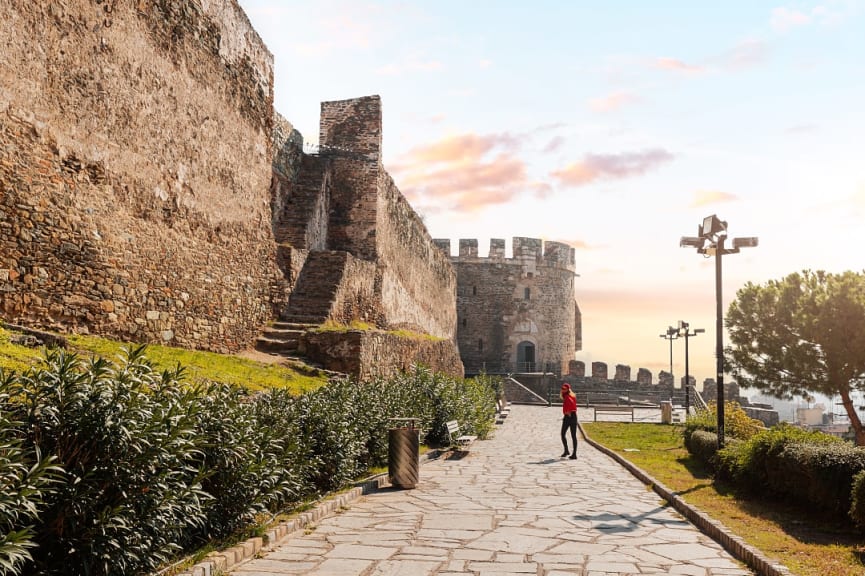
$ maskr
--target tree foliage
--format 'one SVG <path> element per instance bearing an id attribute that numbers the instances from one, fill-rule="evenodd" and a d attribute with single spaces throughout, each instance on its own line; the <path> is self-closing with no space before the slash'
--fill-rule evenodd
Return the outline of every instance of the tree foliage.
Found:
<path id="1" fill-rule="evenodd" d="M 865 445 L 865 433 L 852 401 L 850 391 L 865 389 L 865 274 L 849 272 L 837 274 L 805 271 L 760 285 L 749 283 L 739 290 L 728 311 L 727 322 L 731 345 L 728 349 L 729 363 L 740 384 L 757 388 L 781 398 L 819 393 L 829 396 L 840 395 L 857 437 L 857 444 Z"/>

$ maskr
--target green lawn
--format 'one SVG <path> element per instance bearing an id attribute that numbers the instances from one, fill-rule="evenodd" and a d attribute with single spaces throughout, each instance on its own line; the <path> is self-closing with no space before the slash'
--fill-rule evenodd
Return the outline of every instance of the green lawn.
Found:
<path id="1" fill-rule="evenodd" d="M 713 518 L 721 522 L 731 531 L 772 559 L 777 559 L 798 576 L 848 576 L 865 574 L 865 535 L 856 532 L 852 525 L 839 525 L 837 520 L 827 519 L 814 512 L 764 499 L 748 498 L 721 483 L 714 483 L 710 472 L 688 454 L 683 445 L 680 426 L 649 424 L 603 422 L 581 424 L 590 438 L 619 454 Z"/>
<path id="2" fill-rule="evenodd" d="M 324 373 L 302 365 L 288 366 L 282 364 L 261 362 L 236 356 L 157 345 L 148 345 L 146 355 L 158 369 L 173 369 L 178 363 L 186 368 L 186 378 L 190 381 L 205 380 L 233 384 L 252 390 L 286 388 L 296 393 L 317 388 L 325 384 L 327 379 Z M 43 351 L 10 343 L 11 332 L 0 327 L 0 369 L 20 371 L 39 363 Z M 66 335 L 71 349 L 82 355 L 96 355 L 111 360 L 121 354 L 123 347 L 131 344 L 90 336 Z"/>

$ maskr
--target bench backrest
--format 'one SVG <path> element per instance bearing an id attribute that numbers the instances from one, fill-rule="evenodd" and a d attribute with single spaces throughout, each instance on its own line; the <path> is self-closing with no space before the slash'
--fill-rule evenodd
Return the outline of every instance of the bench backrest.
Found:
<path id="1" fill-rule="evenodd" d="M 457 420 L 447 421 L 446 426 L 449 434 L 454 434 L 458 432 L 459 430 L 459 426 Z"/>

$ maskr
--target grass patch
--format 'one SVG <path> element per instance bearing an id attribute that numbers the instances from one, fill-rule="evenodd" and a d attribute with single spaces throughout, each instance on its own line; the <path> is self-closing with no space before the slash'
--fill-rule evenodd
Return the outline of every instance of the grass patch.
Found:
<path id="1" fill-rule="evenodd" d="M 396 330 L 382 330 L 371 324 L 355 320 L 348 324 L 340 324 L 329 320 L 316 328 L 311 330 L 311 332 L 338 332 L 342 333 L 352 331 L 375 332 L 392 335 L 407 339 L 437 341 L 445 339 L 438 337 L 423 333 L 402 329 Z"/>
<path id="2" fill-rule="evenodd" d="M 779 560 L 798 576 L 848 576 L 852 574 L 865 574 L 865 537 L 850 525 L 840 526 L 838 522 L 823 517 L 817 512 L 761 498 L 750 498 L 719 482 L 714 482 L 710 471 L 690 456 L 684 447 L 680 427 L 656 424 L 603 422 L 581 424 L 592 439 L 612 450 L 642 469 L 670 489 L 678 493 L 684 500 L 700 509 L 769 557 Z"/>
<path id="3" fill-rule="evenodd" d="M 252 390 L 259 390 L 283 388 L 297 394 L 323 386 L 328 380 L 324 373 L 309 367 L 298 366 L 294 368 L 280 364 L 269 364 L 236 356 L 157 345 L 148 345 L 146 355 L 158 369 L 173 369 L 178 363 L 186 368 L 186 376 L 191 381 L 212 381 L 236 385 Z M 12 332 L 0 327 L 0 367 L 7 370 L 22 371 L 39 363 L 43 356 L 42 350 L 10 343 Z M 111 360 L 119 356 L 123 347 L 131 344 L 93 336 L 67 335 L 67 340 L 73 350 L 83 355 L 95 355 Z"/>

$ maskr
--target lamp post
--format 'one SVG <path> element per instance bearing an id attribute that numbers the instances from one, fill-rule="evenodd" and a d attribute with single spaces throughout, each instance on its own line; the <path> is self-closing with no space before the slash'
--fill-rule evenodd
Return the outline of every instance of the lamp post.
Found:
<path id="1" fill-rule="evenodd" d="M 708 256 L 715 255 L 716 327 L 716 364 L 717 404 L 717 426 L 718 446 L 720 450 L 724 445 L 724 396 L 723 375 L 724 369 L 723 346 L 722 268 L 722 255 L 727 254 L 738 253 L 742 247 L 754 247 L 758 245 L 758 237 L 732 238 L 732 248 L 725 248 L 725 242 L 727 238 L 727 222 L 720 220 L 715 214 L 705 218 L 698 228 L 698 237 L 681 237 L 680 247 L 688 247 L 695 248 L 698 253 Z"/>
<path id="2" fill-rule="evenodd" d="M 688 341 L 689 337 L 696 336 L 697 334 L 704 333 L 706 329 L 699 328 L 692 331 L 689 330 L 689 323 L 680 320 L 678 324 L 679 328 L 679 335 L 685 337 L 685 410 L 686 418 L 689 413 L 690 396 L 689 392 L 690 388 L 689 359 L 689 354 Z"/>
<path id="3" fill-rule="evenodd" d="M 677 339 L 679 335 L 678 329 L 671 326 L 669 326 L 666 333 L 658 335 L 662 338 L 670 340 L 670 375 L 673 380 L 673 385 L 675 388 L 675 381 L 673 377 L 673 340 Z"/>

